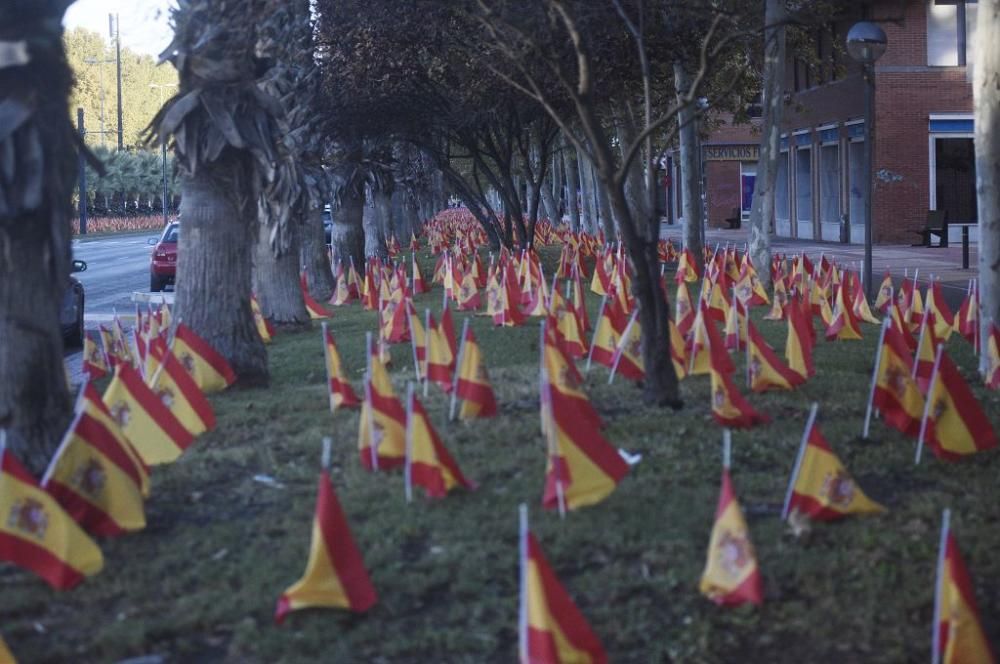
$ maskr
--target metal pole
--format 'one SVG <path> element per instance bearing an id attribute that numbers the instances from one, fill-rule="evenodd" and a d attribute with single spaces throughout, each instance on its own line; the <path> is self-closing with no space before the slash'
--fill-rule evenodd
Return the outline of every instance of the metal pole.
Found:
<path id="1" fill-rule="evenodd" d="M 79 164 L 79 212 L 80 232 L 81 236 L 86 234 L 87 218 L 87 197 L 86 174 L 86 161 L 82 151 L 81 151 L 78 158 Z M 82 141 L 85 135 L 84 116 L 84 111 L 82 107 L 77 107 L 77 117 L 78 131 Z"/>
<path id="2" fill-rule="evenodd" d="M 123 123 L 122 100 L 122 80 L 121 57 L 120 30 L 120 21 L 117 12 L 114 16 L 115 30 L 116 54 L 117 78 L 117 111 L 118 133 L 118 151 L 124 150 L 123 141 Z M 109 21 L 112 19 L 109 14 Z"/>
<path id="3" fill-rule="evenodd" d="M 874 64 L 866 64 L 864 68 L 865 72 L 865 141 L 864 154 L 866 166 L 866 176 L 864 181 L 865 203 L 865 247 L 863 279 L 868 300 L 872 301 L 874 297 L 874 287 L 872 275 L 872 255 L 873 233 L 872 202 L 874 167 L 874 152 L 873 147 L 875 114 L 874 107 Z"/>
<path id="4" fill-rule="evenodd" d="M 163 195 L 162 202 L 164 225 L 168 224 L 168 191 L 167 168 L 166 138 L 163 138 L 162 147 L 162 167 Z"/>

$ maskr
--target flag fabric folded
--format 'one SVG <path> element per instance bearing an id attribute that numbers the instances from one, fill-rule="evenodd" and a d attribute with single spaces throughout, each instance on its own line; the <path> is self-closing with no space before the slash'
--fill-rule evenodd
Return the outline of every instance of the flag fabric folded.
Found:
<path id="1" fill-rule="evenodd" d="M 763 585 L 754 550 L 740 505 L 735 495 L 728 469 L 724 469 L 720 494 L 707 554 L 706 565 L 699 584 L 700 592 L 718 605 L 733 606 L 748 603 L 759 605 L 763 603 Z"/>
<path id="2" fill-rule="evenodd" d="M 912 377 L 912 363 L 906 343 L 898 329 L 891 325 L 885 328 L 876 374 L 872 404 L 881 411 L 886 424 L 907 435 L 917 437 L 920 430 L 920 423 L 925 404 L 924 399 Z"/>
<path id="3" fill-rule="evenodd" d="M 369 357 L 369 368 L 365 386 L 365 396 L 360 415 L 358 443 L 360 459 L 363 467 L 368 470 L 388 469 L 401 467 L 405 462 L 405 438 L 406 414 L 395 394 L 385 366 L 377 354 L 376 350 L 370 346 L 368 351 Z"/>
<path id="4" fill-rule="evenodd" d="M 577 417 L 596 430 L 603 428 L 604 424 L 582 388 L 583 378 L 574 363 L 562 349 L 555 334 L 547 327 L 545 334 L 542 363 L 549 383 L 554 390 L 559 391 L 570 399 L 574 405 Z M 547 421 L 543 416 L 543 425 Z"/>
<path id="5" fill-rule="evenodd" d="M 415 250 L 411 257 L 412 273 L 412 281 L 411 288 L 413 295 L 423 294 L 424 293 L 429 292 L 429 288 L 421 272 L 416 259 L 416 253 Z"/>
<path id="6" fill-rule="evenodd" d="M 457 369 L 457 376 L 455 397 L 462 400 L 459 416 L 462 420 L 484 417 L 494 417 L 498 411 L 494 393 L 489 378 L 482 352 L 471 327 L 467 327 L 460 353 L 460 363 Z"/>
<path id="7" fill-rule="evenodd" d="M 226 359 L 200 337 L 190 328 L 180 322 L 176 328 L 174 340 L 173 351 L 185 369 L 194 379 L 199 388 L 205 393 L 209 393 L 223 390 L 235 382 L 236 376 Z"/>
<path id="8" fill-rule="evenodd" d="M 427 359 L 426 378 L 437 384 L 448 394 L 453 388 L 453 373 L 455 358 L 443 328 L 444 318 L 441 325 L 435 322 L 433 317 L 428 311 L 426 315 L 427 326 L 426 333 Z"/>
<path id="9" fill-rule="evenodd" d="M 805 376 L 791 369 L 779 358 L 760 333 L 752 321 L 747 320 L 747 334 L 749 342 L 749 360 L 750 388 L 755 392 L 762 392 L 772 388 L 791 390 L 805 382 Z"/>
<path id="10" fill-rule="evenodd" d="M 331 412 L 335 412 L 340 408 L 359 408 L 362 404 L 344 373 L 341 358 L 332 333 L 324 322 L 322 328 L 324 342 L 324 352 L 328 384 L 329 405 Z"/>
<path id="11" fill-rule="evenodd" d="M 311 319 L 326 319 L 331 317 L 330 312 L 318 302 L 309 294 L 307 280 L 306 272 L 300 272 L 300 288 L 305 308 Z"/>
<path id="12" fill-rule="evenodd" d="M 526 526 L 522 528 L 521 545 L 520 652 L 520 664 L 605 664 L 608 659 L 601 643 L 553 571 L 537 540 Z"/>
<path id="13" fill-rule="evenodd" d="M 711 403 L 713 416 L 717 422 L 723 426 L 731 428 L 748 428 L 760 424 L 765 424 L 771 420 L 767 416 L 754 410 L 741 394 L 732 382 L 730 372 L 726 370 L 725 361 L 731 361 L 724 348 L 718 347 L 710 349 L 711 361 L 710 371 L 711 379 Z"/>
<path id="14" fill-rule="evenodd" d="M 83 579 L 99 572 L 103 566 L 103 556 L 97 545 L 48 493 L 39 487 L 36 481 L 5 446 L 4 433 L 0 432 L 0 516 L 0 559 L 33 572 L 57 590 L 67 590 L 79 584 Z"/>
<path id="15" fill-rule="evenodd" d="M 96 380 L 105 376 L 109 372 L 108 363 L 102 350 L 98 343 L 89 332 L 84 335 L 84 345 L 82 355 L 82 372 L 88 376 L 90 380 Z"/>
<path id="16" fill-rule="evenodd" d="M 791 481 L 792 493 L 785 510 L 785 516 L 795 512 L 816 520 L 836 520 L 851 514 L 876 513 L 885 511 L 884 507 L 868 498 L 856 484 L 839 459 L 833 452 L 817 425 L 813 424 L 805 436 L 804 446 Z"/>
<path id="17" fill-rule="evenodd" d="M 849 299 L 847 292 L 847 282 L 845 281 L 837 288 L 835 304 L 831 315 L 832 319 L 826 330 L 826 337 L 828 341 L 837 340 L 858 340 L 863 339 L 859 323 L 854 312 L 853 304 Z"/>
<path id="18" fill-rule="evenodd" d="M 936 335 L 936 316 L 932 311 L 928 311 L 922 320 L 914 361 L 913 376 L 922 394 L 927 394 L 938 348 L 942 341 Z"/>
<path id="19" fill-rule="evenodd" d="M 149 474 L 149 469 L 138 452 L 125 435 L 103 401 L 101 395 L 93 384 L 88 382 L 81 387 L 75 410 L 79 412 L 84 412 L 99 422 L 114 438 L 118 445 L 127 455 L 138 472 L 140 489 L 143 496 L 148 497 L 150 489 Z"/>
<path id="20" fill-rule="evenodd" d="M 925 315 L 933 313 L 935 317 L 934 331 L 937 338 L 947 342 L 954 328 L 955 317 L 943 296 L 941 283 L 935 279 L 928 287 L 925 302 Z"/>
<path id="21" fill-rule="evenodd" d="M 811 334 L 812 322 L 802 309 L 801 303 L 794 299 L 786 309 L 787 325 L 787 331 L 785 355 L 789 368 L 804 377 L 809 378 L 815 375 L 815 371 L 812 354 L 813 350 L 813 342 Z"/>
<path id="22" fill-rule="evenodd" d="M 641 328 L 638 322 L 638 310 L 634 310 L 626 327 L 618 342 L 612 366 L 612 371 L 634 381 L 642 381 L 645 376 L 642 348 Z"/>
<path id="23" fill-rule="evenodd" d="M 954 536 L 950 529 L 946 513 L 938 565 L 934 623 L 934 659 L 944 664 L 989 664 L 997 661 L 982 627 L 972 582 Z"/>
<path id="24" fill-rule="evenodd" d="M 146 386 L 136 371 L 129 366 L 119 365 L 102 398 L 111 416 L 147 465 L 169 463 L 177 459 L 195 438 L 173 414 L 156 393 Z"/>
<path id="25" fill-rule="evenodd" d="M 377 602 L 377 595 L 351 533 L 348 523 L 332 486 L 328 472 L 325 468 L 320 475 L 315 515 L 313 520 L 310 552 L 305 572 L 302 578 L 283 593 L 278 601 L 274 620 L 280 624 L 291 611 L 312 607 L 342 608 L 357 612 L 365 612 Z"/>
<path id="26" fill-rule="evenodd" d="M 962 456 L 997 447 L 997 437 L 992 424 L 956 367 L 944 349 L 939 348 L 936 369 L 932 376 L 924 416 L 927 422 L 925 439 L 928 445 L 939 458 L 953 462 Z"/>
<path id="27" fill-rule="evenodd" d="M 411 484 L 422 487 L 429 498 L 444 498 L 451 489 L 459 487 L 474 491 L 475 484 L 467 480 L 433 427 L 422 404 L 413 392 L 411 387 L 407 412 L 407 450 L 405 471 L 408 490 Z"/>
<path id="28" fill-rule="evenodd" d="M 883 313 L 887 312 L 894 299 L 894 285 L 890 274 L 887 270 L 880 286 L 878 295 L 874 304 L 875 309 Z"/>
<path id="29" fill-rule="evenodd" d="M 77 523 L 95 535 L 114 536 L 143 529 L 146 525 L 142 488 L 142 472 L 112 432 L 101 422 L 82 410 L 78 410 L 41 482 L 41 487 L 54 497 Z"/>
<path id="30" fill-rule="evenodd" d="M 216 421 L 213 409 L 203 393 L 172 352 L 162 342 L 151 346 L 150 352 L 158 354 L 159 367 L 149 382 L 149 387 L 184 427 L 187 431 L 196 436 L 215 428 Z"/>

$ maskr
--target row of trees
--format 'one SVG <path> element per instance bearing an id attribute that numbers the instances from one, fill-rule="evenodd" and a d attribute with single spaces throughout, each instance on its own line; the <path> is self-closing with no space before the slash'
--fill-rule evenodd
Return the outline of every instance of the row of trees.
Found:
<path id="1" fill-rule="evenodd" d="M 165 172 L 167 177 L 168 209 L 176 209 L 180 192 L 179 183 L 175 175 L 172 155 L 168 155 L 165 171 L 161 154 L 155 151 L 140 149 L 127 149 L 122 151 L 100 146 L 94 149 L 94 154 L 104 167 L 99 170 L 87 164 L 87 207 L 90 214 L 129 215 L 146 214 L 163 211 L 163 177 Z M 79 191 L 77 187 L 75 199 L 79 200 Z"/>

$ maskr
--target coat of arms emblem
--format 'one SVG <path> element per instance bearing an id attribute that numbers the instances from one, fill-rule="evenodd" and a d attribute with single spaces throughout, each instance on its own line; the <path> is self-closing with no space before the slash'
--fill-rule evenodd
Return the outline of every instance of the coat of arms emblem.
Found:
<path id="1" fill-rule="evenodd" d="M 41 502 L 31 498 L 24 498 L 15 501 L 12 506 L 8 515 L 7 524 L 7 529 L 16 529 L 40 541 L 44 540 L 48 525 L 48 516 Z"/>

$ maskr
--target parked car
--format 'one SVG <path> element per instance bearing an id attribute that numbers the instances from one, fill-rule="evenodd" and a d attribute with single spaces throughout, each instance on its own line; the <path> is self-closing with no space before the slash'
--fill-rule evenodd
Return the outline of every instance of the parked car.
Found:
<path id="1" fill-rule="evenodd" d="M 83 286 L 76 278 L 69 276 L 69 284 L 64 294 L 60 315 L 60 323 L 64 344 L 68 347 L 79 347 L 83 345 L 84 329 L 84 317 L 85 291 Z M 84 272 L 87 268 L 87 262 L 80 260 L 73 260 L 71 273 Z"/>
<path id="2" fill-rule="evenodd" d="M 163 291 L 167 285 L 175 284 L 177 257 L 177 245 L 179 230 L 179 222 L 175 221 L 167 224 L 159 238 L 149 238 L 148 242 L 153 246 L 150 267 L 150 292 L 156 292 Z"/>

